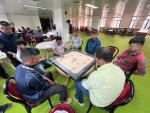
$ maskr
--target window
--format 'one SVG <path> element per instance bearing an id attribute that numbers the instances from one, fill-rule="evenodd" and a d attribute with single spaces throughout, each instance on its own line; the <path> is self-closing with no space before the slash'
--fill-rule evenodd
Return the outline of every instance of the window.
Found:
<path id="1" fill-rule="evenodd" d="M 137 20 L 138 17 L 133 17 L 130 24 L 129 28 L 136 28 Z"/>
<path id="2" fill-rule="evenodd" d="M 105 4 L 102 11 L 102 14 L 99 24 L 100 27 L 105 27 L 106 20 L 109 10 L 109 6 L 106 4 Z"/>
<path id="3" fill-rule="evenodd" d="M 111 27 L 116 28 L 120 27 L 119 26 L 124 12 L 127 0 L 120 0 L 117 5 L 116 7 L 115 16 L 113 19 Z"/>
<path id="4" fill-rule="evenodd" d="M 149 30 L 150 28 L 150 16 L 147 16 L 146 20 L 144 21 L 141 29 L 144 30 Z"/>
<path id="5" fill-rule="evenodd" d="M 113 20 L 112 27 L 114 28 L 118 28 L 120 24 L 121 20 L 121 18 L 114 18 Z"/>
<path id="6" fill-rule="evenodd" d="M 136 9 L 133 17 L 129 26 L 129 28 L 136 28 L 136 26 L 140 18 L 140 16 L 144 7 L 145 3 L 145 0 L 140 0 L 138 5 Z"/>
<path id="7" fill-rule="evenodd" d="M 91 27 L 92 23 L 92 21 L 93 9 L 88 7 L 85 8 L 85 13 L 84 26 Z"/>

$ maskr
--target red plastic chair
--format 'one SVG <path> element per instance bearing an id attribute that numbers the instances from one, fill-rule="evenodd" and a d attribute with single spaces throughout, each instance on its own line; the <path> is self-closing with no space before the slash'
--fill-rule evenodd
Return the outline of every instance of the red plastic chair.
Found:
<path id="1" fill-rule="evenodd" d="M 119 48 L 118 48 L 114 46 L 108 46 L 108 48 L 110 48 L 113 53 L 113 60 L 119 52 Z"/>
<path id="2" fill-rule="evenodd" d="M 49 101 L 51 108 L 53 107 L 51 102 L 50 98 L 46 98 L 41 100 L 42 101 L 36 102 L 32 102 L 25 100 L 18 90 L 16 86 L 16 83 L 14 81 L 14 77 L 7 79 L 6 82 L 3 87 L 3 91 L 5 95 L 10 101 L 22 104 L 25 108 L 27 112 L 27 113 L 31 113 L 32 108 L 36 107 L 41 104 L 45 102 L 47 99 Z"/>
<path id="3" fill-rule="evenodd" d="M 65 104 L 58 104 L 60 105 L 56 105 L 49 113 L 53 113 L 57 111 L 58 110 L 63 110 L 69 113 L 75 113 L 75 112 L 69 105 Z"/>
<path id="4" fill-rule="evenodd" d="M 125 84 L 124 89 L 120 95 L 113 103 L 106 107 L 104 109 L 110 113 L 114 113 L 117 108 L 117 107 L 126 105 L 127 104 L 133 99 L 135 90 L 134 87 L 134 85 L 132 81 L 130 80 Z M 90 105 L 86 113 L 89 113 L 93 105 L 92 104 L 91 102 Z"/>
<path id="5" fill-rule="evenodd" d="M 37 44 L 41 42 L 41 41 L 40 37 L 35 37 L 34 40 L 35 44 Z"/>

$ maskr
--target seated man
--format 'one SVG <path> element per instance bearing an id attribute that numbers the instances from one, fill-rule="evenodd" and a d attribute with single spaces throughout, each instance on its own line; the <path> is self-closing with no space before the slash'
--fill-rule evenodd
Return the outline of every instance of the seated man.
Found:
<path id="1" fill-rule="evenodd" d="M 74 36 L 72 38 L 72 49 L 75 49 L 80 50 L 82 45 L 82 41 L 77 32 L 74 32 Z"/>
<path id="2" fill-rule="evenodd" d="M 141 50 L 143 45 L 144 45 L 145 40 L 144 38 L 136 37 L 137 38 L 132 38 L 129 42 L 129 49 L 125 51 L 113 60 L 114 64 L 118 65 L 125 73 L 127 76 L 133 68 L 136 67 L 136 69 L 134 73 L 135 74 L 140 75 L 144 75 L 146 71 L 146 62 L 143 52 L 142 54 L 142 50 Z"/>
<path id="3" fill-rule="evenodd" d="M 105 107 L 109 105 L 115 101 L 118 98 L 122 91 L 124 87 L 125 81 L 125 76 L 123 71 L 117 66 L 112 63 L 111 63 L 113 56 L 113 55 L 110 49 L 102 47 L 103 48 L 98 48 L 96 51 L 96 63 L 101 66 L 95 71 L 90 74 L 88 78 L 81 81 L 76 81 L 75 83 L 76 89 L 76 93 L 75 98 L 79 103 L 82 106 L 84 106 L 84 102 L 82 93 L 89 97 L 93 105 L 97 106 L 98 107 Z"/>
<path id="4" fill-rule="evenodd" d="M 47 59 L 43 58 L 39 63 L 34 66 L 34 69 L 40 73 L 41 74 L 45 74 L 46 72 L 47 71 L 43 68 L 46 68 L 51 67 L 51 61 L 50 63 Z M 14 56 L 15 59 L 16 57 L 18 61 L 19 60 L 21 63 L 22 61 L 20 58 L 20 53 L 21 49 L 27 48 L 27 43 L 23 40 L 17 40 L 16 44 L 17 46 L 17 53 L 14 53 L 8 52 Z M 40 53 L 38 49 L 37 48 L 36 50 L 38 53 L 39 55 Z"/>
<path id="5" fill-rule="evenodd" d="M 66 87 L 62 85 L 58 85 L 54 83 L 54 82 L 49 79 L 49 76 L 41 76 L 36 70 L 31 67 L 39 62 L 40 62 L 41 56 L 39 56 L 35 50 L 36 49 L 30 48 L 24 48 L 26 49 L 22 49 L 21 52 L 20 57 L 22 61 L 22 64 L 21 64 L 16 68 L 15 75 L 14 74 L 17 87 L 20 92 L 25 99 L 32 102 L 37 102 L 44 99 L 44 98 L 48 98 L 53 95 L 55 94 L 59 94 L 60 96 L 60 103 L 65 103 L 63 102 L 70 103 L 71 101 L 71 99 L 67 99 Z"/>
<path id="6" fill-rule="evenodd" d="M 64 54 L 66 47 L 66 45 L 64 41 L 61 40 L 63 39 L 59 36 L 54 37 L 56 38 L 56 42 L 55 40 L 53 47 L 54 45 L 54 48 L 52 50 L 54 54 L 54 56 L 62 56 Z"/>
<path id="7" fill-rule="evenodd" d="M 98 34 L 98 31 L 97 30 L 93 30 L 92 33 L 92 35 L 90 39 L 89 38 L 86 44 L 86 48 L 85 49 L 86 53 L 93 55 L 95 54 L 97 48 L 101 47 L 101 43 L 99 39 L 97 38 Z"/>

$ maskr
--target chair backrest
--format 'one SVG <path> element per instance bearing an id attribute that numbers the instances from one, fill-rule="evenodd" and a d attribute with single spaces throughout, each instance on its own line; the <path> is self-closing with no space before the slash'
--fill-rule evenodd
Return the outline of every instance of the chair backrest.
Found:
<path id="1" fill-rule="evenodd" d="M 41 41 L 40 37 L 35 37 L 34 39 L 36 44 L 40 43 Z"/>
<path id="2" fill-rule="evenodd" d="M 128 81 L 133 73 L 137 70 L 137 64 L 134 64 L 136 65 L 127 72 L 129 73 L 125 73 L 126 77 L 126 81 Z"/>
<path id="3" fill-rule="evenodd" d="M 110 105 L 105 108 L 107 109 L 111 109 L 115 107 L 122 106 L 127 104 L 133 99 L 135 90 L 134 89 L 134 85 L 132 81 L 130 80 L 127 82 L 126 83 L 124 87 L 124 90 L 123 90 L 118 98 Z"/>
<path id="4" fill-rule="evenodd" d="M 114 46 L 108 46 L 108 48 L 110 48 L 113 53 L 113 60 L 119 52 L 119 48 L 118 48 Z"/>
<path id="5" fill-rule="evenodd" d="M 75 112 L 69 105 L 65 104 L 61 104 L 57 105 L 54 107 L 53 108 L 49 113 L 53 113 L 57 111 L 58 110 L 63 110 L 69 113 L 75 113 Z"/>
<path id="6" fill-rule="evenodd" d="M 10 100 L 14 102 L 21 103 L 23 104 L 25 101 L 25 100 L 22 96 L 18 90 L 16 86 L 16 83 L 12 80 L 14 80 L 14 77 L 7 79 L 6 82 L 3 87 L 3 91 L 6 97 Z"/>

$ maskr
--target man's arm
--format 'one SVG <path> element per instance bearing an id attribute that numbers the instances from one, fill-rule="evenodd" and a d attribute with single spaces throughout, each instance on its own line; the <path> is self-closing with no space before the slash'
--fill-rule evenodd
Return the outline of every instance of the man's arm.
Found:
<path id="1" fill-rule="evenodd" d="M 101 42 L 98 40 L 96 43 L 95 48 L 95 52 L 97 48 L 101 47 Z"/>
<path id="2" fill-rule="evenodd" d="M 144 75 L 146 72 L 146 62 L 145 58 L 141 58 L 137 59 L 137 69 L 134 73 L 134 74 L 139 75 Z"/>

